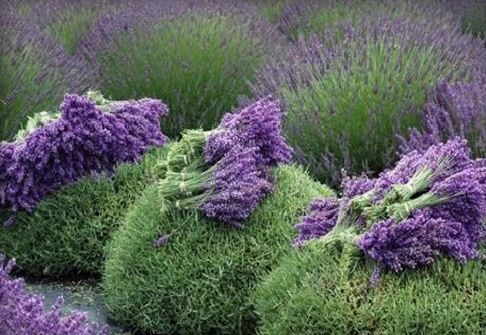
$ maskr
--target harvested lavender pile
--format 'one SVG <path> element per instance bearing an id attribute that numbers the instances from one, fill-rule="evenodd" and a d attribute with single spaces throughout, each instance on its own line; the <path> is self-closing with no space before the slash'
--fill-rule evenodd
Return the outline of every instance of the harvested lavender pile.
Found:
<path id="1" fill-rule="evenodd" d="M 479 257 L 479 248 L 486 235 L 485 219 L 486 215 L 486 165 L 484 159 L 473 160 L 466 140 L 457 137 L 447 142 L 434 145 L 423 152 L 412 151 L 401 157 L 394 169 L 385 171 L 375 179 L 364 177 L 351 178 L 346 176 L 343 180 L 343 197 L 339 199 L 332 198 L 315 200 L 310 207 L 311 213 L 295 226 L 301 235 L 293 242 L 298 247 L 313 239 L 319 239 L 324 243 L 338 243 L 351 255 L 355 255 L 360 251 L 377 262 L 373 280 L 376 280 L 380 269 L 387 268 L 398 272 L 408 268 L 413 268 L 430 264 L 442 254 L 462 262 Z"/>
<path id="2" fill-rule="evenodd" d="M 24 280 L 22 279 L 12 279 L 9 274 L 15 265 L 15 260 L 10 260 L 6 261 L 5 257 L 0 254 L 0 334 L 5 335 L 107 335 L 109 332 L 107 326 L 103 327 L 87 322 L 87 315 L 82 313 L 73 313 L 65 316 L 62 311 L 62 298 L 59 298 L 56 304 L 50 308 L 45 306 L 43 296 L 32 294 L 26 290 Z"/>
<path id="3" fill-rule="evenodd" d="M 167 107 L 160 100 L 144 99 L 136 101 L 110 102 L 95 94 L 90 97 L 74 95 L 66 95 L 61 105 L 59 114 L 49 113 L 31 119 L 25 130 L 21 131 L 14 142 L 0 143 L 0 210 L 8 210 L 14 213 L 21 210 L 32 211 L 42 199 L 62 186 L 76 181 L 85 176 L 105 172 L 112 172 L 118 163 L 137 161 L 150 148 L 164 145 L 167 141 L 167 137 L 161 133 L 159 126 L 161 117 L 167 114 Z M 15 220 L 11 217 L 6 223 L 11 223 Z M 97 106 L 97 102 L 103 104 Z"/>
<path id="4" fill-rule="evenodd" d="M 171 147 L 164 168 L 167 169 L 166 178 L 159 183 L 159 189 L 163 196 L 179 209 L 200 209 L 206 217 L 242 229 L 242 222 L 249 217 L 261 201 L 272 189 L 272 169 L 281 163 L 288 163 L 291 159 L 291 149 L 286 143 L 281 134 L 281 119 L 282 115 L 278 102 L 266 97 L 232 114 L 226 114 L 217 128 L 211 131 L 193 130 L 186 131 L 180 141 Z"/>

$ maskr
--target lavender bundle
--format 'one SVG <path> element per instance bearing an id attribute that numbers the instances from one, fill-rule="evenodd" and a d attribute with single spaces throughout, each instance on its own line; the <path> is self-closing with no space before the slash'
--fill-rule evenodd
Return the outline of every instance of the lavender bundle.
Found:
<path id="1" fill-rule="evenodd" d="M 6 335 L 104 335 L 109 333 L 107 326 L 101 327 L 95 324 L 91 324 L 87 322 L 87 315 L 83 313 L 75 313 L 68 315 L 63 315 L 61 310 L 62 302 L 62 298 L 58 298 L 57 302 L 51 309 L 45 308 L 43 296 L 30 294 L 26 289 L 23 279 L 14 279 L 10 278 L 10 273 L 15 265 L 15 260 L 6 261 L 4 256 L 0 254 L 0 333 Z"/>
<path id="2" fill-rule="evenodd" d="M 168 139 L 161 132 L 159 126 L 161 117 L 167 114 L 167 107 L 158 100 L 144 99 L 136 101 L 114 102 L 108 103 L 96 96 L 92 98 L 75 95 L 66 95 L 61 105 L 59 115 L 54 114 L 37 124 L 35 119 L 18 137 L 18 141 L 0 144 L 0 207 L 14 212 L 21 210 L 31 211 L 47 195 L 64 185 L 74 182 L 87 175 L 113 170 L 118 163 L 137 161 L 151 147 L 164 145 Z M 106 103 L 97 107 L 94 100 Z"/>
<path id="3" fill-rule="evenodd" d="M 310 240 L 318 238 L 324 243 L 337 242 L 354 252 L 361 250 L 364 254 L 377 262 L 377 270 L 385 267 L 397 271 L 429 264 L 441 255 L 448 255 L 461 262 L 478 257 L 480 245 L 486 236 L 485 220 L 486 216 L 486 171 L 484 160 L 472 160 L 466 140 L 455 138 L 447 142 L 435 145 L 422 153 L 415 151 L 401 157 L 395 168 L 384 172 L 375 180 L 364 177 L 343 179 L 343 199 L 317 199 L 311 206 L 311 213 L 295 226 L 301 235 L 293 242 L 298 247 Z M 378 277 L 375 270 L 374 281 Z"/>
<path id="4" fill-rule="evenodd" d="M 217 128 L 210 131 L 194 130 L 186 131 L 180 141 L 171 147 L 164 167 L 167 169 L 166 178 L 159 183 L 159 189 L 163 196 L 179 209 L 200 209 L 206 217 L 241 228 L 243 220 L 247 219 L 267 193 L 272 192 L 272 182 L 271 169 L 281 163 L 288 163 L 291 158 L 291 151 L 281 134 L 281 111 L 278 103 L 269 97 L 265 97 L 233 114 L 226 114 Z"/>

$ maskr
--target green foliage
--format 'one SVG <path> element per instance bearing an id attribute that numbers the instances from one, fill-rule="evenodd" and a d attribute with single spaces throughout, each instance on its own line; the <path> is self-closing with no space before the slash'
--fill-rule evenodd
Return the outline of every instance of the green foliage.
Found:
<path id="1" fill-rule="evenodd" d="M 99 11 L 96 7 L 90 6 L 74 6 L 63 10 L 56 14 L 55 20 L 51 23 L 49 25 L 47 29 L 49 34 L 62 44 L 67 52 L 71 55 L 75 55 L 78 44 L 88 31 L 92 24 L 95 22 L 99 15 Z"/>
<path id="2" fill-rule="evenodd" d="M 62 96 L 57 94 L 59 85 L 63 80 L 61 73 L 54 69 L 46 73 L 38 56 L 30 46 L 25 46 L 16 50 L 5 51 L 0 50 L 0 140 L 11 138 L 26 120 L 28 116 L 42 110 L 49 110 L 57 106 Z M 0 31 L 0 38 L 7 38 L 6 33 Z"/>
<path id="3" fill-rule="evenodd" d="M 371 287 L 369 282 L 373 266 L 371 262 L 358 258 L 352 258 L 349 268 L 343 265 L 345 253 L 335 245 L 324 246 L 321 242 L 315 241 L 286 257 L 277 268 L 263 280 L 255 292 L 256 309 L 260 317 L 260 335 L 273 335 L 366 334 L 483 334 L 486 327 L 486 312 L 484 306 L 486 299 L 486 260 L 472 261 L 462 265 L 450 259 L 442 259 L 429 267 L 409 271 L 399 274 L 384 272 L 377 287 Z"/>
<path id="4" fill-rule="evenodd" d="M 479 4 L 468 9 L 462 16 L 461 20 L 462 30 L 465 32 L 471 33 L 473 36 L 478 37 L 484 39 L 486 38 L 486 4 L 482 3 L 484 4 Z"/>
<path id="5" fill-rule="evenodd" d="M 59 112 L 53 112 L 44 111 L 33 114 L 33 115 L 28 117 L 26 125 L 21 129 L 17 133 L 14 137 L 14 141 L 19 141 L 25 139 L 26 137 L 37 129 L 59 118 L 60 114 Z"/>
<path id="6" fill-rule="evenodd" d="M 97 58 L 101 65 L 102 85 L 105 96 L 115 99 L 140 98 L 146 96 L 159 98 L 169 105 L 170 112 L 162 125 L 163 131 L 171 137 L 177 137 L 182 129 L 212 128 L 216 126 L 222 114 L 229 111 L 236 105 L 238 96 L 249 94 L 248 82 L 252 80 L 257 69 L 264 59 L 267 41 L 253 31 L 252 23 L 234 17 L 204 14 L 197 11 L 191 14 L 185 14 L 180 17 L 162 19 L 153 30 L 127 33 L 116 39 L 108 50 Z"/>
<path id="7" fill-rule="evenodd" d="M 396 134 L 405 134 L 410 127 L 421 128 L 421 111 L 425 102 L 427 89 L 449 71 L 434 49 L 418 47 L 404 48 L 388 45 L 382 41 L 375 41 L 361 47 L 351 42 L 346 50 L 346 60 L 336 60 L 330 64 L 330 69 L 325 75 L 313 75 L 309 86 L 303 85 L 296 89 L 281 88 L 281 94 L 287 102 L 289 114 L 287 132 L 290 144 L 302 152 L 313 173 L 321 180 L 329 182 L 334 178 L 332 174 L 344 167 L 354 175 L 366 170 L 381 171 L 393 158 L 396 148 Z M 331 156 L 332 166 L 323 165 L 323 154 Z"/>
<path id="8" fill-rule="evenodd" d="M 254 0 L 253 2 L 257 5 L 261 15 L 270 22 L 275 23 L 281 15 L 286 5 L 290 4 L 290 0 Z"/>
<path id="9" fill-rule="evenodd" d="M 131 327 L 159 334 L 166 334 L 178 331 L 182 334 L 253 334 L 256 321 L 252 306 L 248 299 L 260 276 L 275 266 L 279 258 L 291 250 L 290 242 L 294 234 L 292 227 L 314 197 L 332 195 L 329 189 L 311 180 L 301 169 L 291 166 L 277 168 L 276 175 L 276 191 L 265 200 L 245 225 L 242 231 L 201 218 L 196 212 L 184 212 L 167 209 L 155 185 L 148 188 L 132 209 L 110 243 L 103 279 L 106 301 L 114 319 Z M 168 244 L 159 248 L 153 247 L 153 242 L 159 235 L 171 234 Z"/>
<path id="10" fill-rule="evenodd" d="M 112 177 L 100 176 L 95 179 L 89 178 L 64 187 L 41 202 L 34 212 L 30 214 L 23 212 L 17 215 L 16 224 L 5 228 L 0 226 L 0 252 L 15 258 L 21 271 L 33 275 L 42 275 L 52 277 L 61 277 L 75 274 L 100 275 L 104 258 L 104 246 L 114 230 L 120 225 L 127 209 L 148 184 L 155 178 L 161 176 L 164 172 L 157 168 L 157 163 L 166 156 L 166 147 L 148 152 L 138 164 L 121 164 Z"/>

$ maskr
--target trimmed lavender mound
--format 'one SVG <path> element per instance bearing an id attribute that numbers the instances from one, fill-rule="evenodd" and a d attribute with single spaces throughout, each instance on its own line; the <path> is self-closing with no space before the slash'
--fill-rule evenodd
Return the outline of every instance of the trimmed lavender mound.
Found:
<path id="1" fill-rule="evenodd" d="M 20 141 L 0 144 L 0 207 L 15 212 L 24 210 L 32 211 L 40 201 L 60 187 L 76 181 L 85 176 L 111 171 L 120 163 L 137 161 L 143 153 L 151 148 L 164 145 L 167 141 L 167 137 L 161 133 L 159 126 L 160 118 L 167 114 L 167 107 L 158 100 L 144 99 L 138 101 L 114 103 L 106 107 L 110 111 L 104 112 L 89 98 L 76 95 L 66 95 L 60 107 L 61 112 L 59 118 L 35 130 Z M 13 217 L 7 223 L 13 223 Z"/>
<path id="2" fill-rule="evenodd" d="M 466 141 L 457 138 L 431 147 L 424 152 L 415 151 L 403 156 L 394 169 L 383 172 L 377 179 L 345 177 L 343 199 L 327 198 L 315 199 L 310 208 L 310 213 L 296 225 L 299 235 L 294 241 L 298 249 L 282 261 L 280 265 L 261 282 L 255 294 L 256 308 L 261 318 L 260 333 L 265 335 L 306 334 L 388 333 L 393 334 L 442 334 L 447 333 L 482 334 L 486 326 L 483 307 L 486 296 L 486 280 L 484 251 L 486 232 L 486 160 L 473 160 Z"/>

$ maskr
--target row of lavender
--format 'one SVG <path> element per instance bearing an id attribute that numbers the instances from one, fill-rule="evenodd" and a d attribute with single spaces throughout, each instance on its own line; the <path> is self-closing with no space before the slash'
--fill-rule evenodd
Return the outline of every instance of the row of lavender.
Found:
<path id="1" fill-rule="evenodd" d="M 428 129 L 427 141 L 436 142 L 458 134 L 468 138 L 476 156 L 484 155 L 484 78 L 486 53 L 483 41 L 460 29 L 464 13 L 482 11 L 481 3 L 442 1 L 432 4 L 417 0 L 397 3 L 388 1 L 290 1 L 242 2 L 144 1 L 135 5 L 129 2 L 98 1 L 84 2 L 59 0 L 34 2 L 6 2 L 1 24 L 6 35 L 2 45 L 6 83 L 2 88 L 2 138 L 11 138 L 26 116 L 39 109 L 54 108 L 64 92 L 83 94 L 88 87 L 98 89 L 114 100 L 136 99 L 148 96 L 160 99 L 167 103 L 172 112 L 161 127 L 170 138 L 178 138 L 182 129 L 196 128 L 213 129 L 224 112 L 234 107 L 240 97 L 276 95 L 283 101 L 287 117 L 284 131 L 296 152 L 297 160 L 311 168 L 312 173 L 322 181 L 339 185 L 342 167 L 351 173 L 378 172 L 396 161 L 401 138 L 409 139 L 409 128 Z"/>

